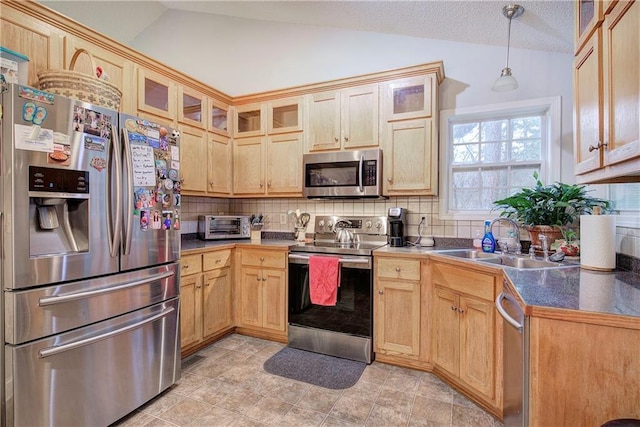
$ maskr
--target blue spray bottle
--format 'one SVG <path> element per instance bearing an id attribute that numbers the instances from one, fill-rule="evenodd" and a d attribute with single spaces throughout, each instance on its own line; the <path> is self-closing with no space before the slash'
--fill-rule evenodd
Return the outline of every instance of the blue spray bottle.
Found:
<path id="1" fill-rule="evenodd" d="M 482 240 L 482 248 L 483 252 L 488 252 L 492 253 L 495 252 L 496 246 L 496 241 L 490 229 L 491 221 L 486 219 L 485 224 L 485 232 L 484 236 Z"/>

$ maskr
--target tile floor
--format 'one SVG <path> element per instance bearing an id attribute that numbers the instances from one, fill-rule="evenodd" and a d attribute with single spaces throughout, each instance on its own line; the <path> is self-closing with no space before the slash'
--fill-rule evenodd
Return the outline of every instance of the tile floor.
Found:
<path id="1" fill-rule="evenodd" d="M 233 334 L 215 343 L 183 361 L 182 377 L 178 384 L 116 424 L 120 426 L 323 426 L 452 426 L 495 427 L 503 425 L 497 420 L 431 374 L 375 362 L 367 367 L 360 379 L 353 387 L 342 390 L 331 390 L 269 374 L 262 369 L 264 361 L 281 349 L 283 344 L 240 335 Z"/>

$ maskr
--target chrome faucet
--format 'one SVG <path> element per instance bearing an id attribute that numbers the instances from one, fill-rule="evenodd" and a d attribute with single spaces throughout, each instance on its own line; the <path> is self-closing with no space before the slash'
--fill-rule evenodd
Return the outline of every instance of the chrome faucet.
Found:
<path id="1" fill-rule="evenodd" d="M 540 240 L 543 252 L 543 260 L 548 262 L 549 261 L 548 244 L 548 237 L 545 235 L 541 234 L 540 236 L 539 234 L 539 240 Z"/>
<path id="2" fill-rule="evenodd" d="M 512 227 L 512 229 L 515 235 L 516 241 L 514 252 L 516 254 L 521 254 L 521 250 L 522 248 L 520 238 L 520 234 L 518 225 L 513 219 L 502 217 L 500 217 L 493 220 L 490 225 L 490 231 L 493 235 L 493 228 L 494 224 L 498 222 L 505 221 L 509 223 Z M 500 245 L 500 247 L 504 253 L 508 253 L 509 249 L 508 245 Z"/>

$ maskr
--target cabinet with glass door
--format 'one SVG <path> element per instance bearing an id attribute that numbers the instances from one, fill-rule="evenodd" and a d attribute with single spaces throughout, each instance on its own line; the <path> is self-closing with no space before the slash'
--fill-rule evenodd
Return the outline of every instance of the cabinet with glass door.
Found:
<path id="1" fill-rule="evenodd" d="M 156 116 L 164 118 L 174 122 L 176 118 L 176 84 L 168 77 L 139 66 L 138 71 L 138 98 L 137 107 L 139 111 L 150 113 Z"/>
<path id="2" fill-rule="evenodd" d="M 265 134 L 265 118 L 266 104 L 257 103 L 256 104 L 238 105 L 233 108 L 234 126 L 234 138 L 259 136 Z"/>
<path id="3" fill-rule="evenodd" d="M 202 129 L 206 129 L 207 125 L 207 117 L 206 113 L 207 109 L 207 99 L 205 95 L 193 89 L 182 86 L 178 86 L 178 122 Z"/>
<path id="4" fill-rule="evenodd" d="M 231 109 L 229 105 L 223 102 L 213 98 L 208 98 L 208 110 L 209 112 L 208 131 L 227 136 L 230 136 L 231 120 Z"/>
<path id="5" fill-rule="evenodd" d="M 268 123 L 267 130 L 268 134 L 274 134 L 303 131 L 302 120 L 302 115 L 303 97 L 295 97 L 272 101 L 267 104 L 267 119 Z"/>

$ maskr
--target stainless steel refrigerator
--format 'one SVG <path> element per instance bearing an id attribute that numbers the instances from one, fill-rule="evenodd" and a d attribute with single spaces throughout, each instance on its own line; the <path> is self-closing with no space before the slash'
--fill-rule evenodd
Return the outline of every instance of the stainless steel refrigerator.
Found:
<path id="1" fill-rule="evenodd" d="M 180 166 L 179 135 L 169 128 L 92 105 L 18 85 L 11 85 L 2 95 L 0 155 L 0 205 L 2 265 L 2 332 L 4 345 L 2 356 L 2 423 L 9 426 L 62 425 L 108 425 L 145 403 L 173 384 L 180 376 L 179 306 L 180 196 L 179 170 Z"/>

